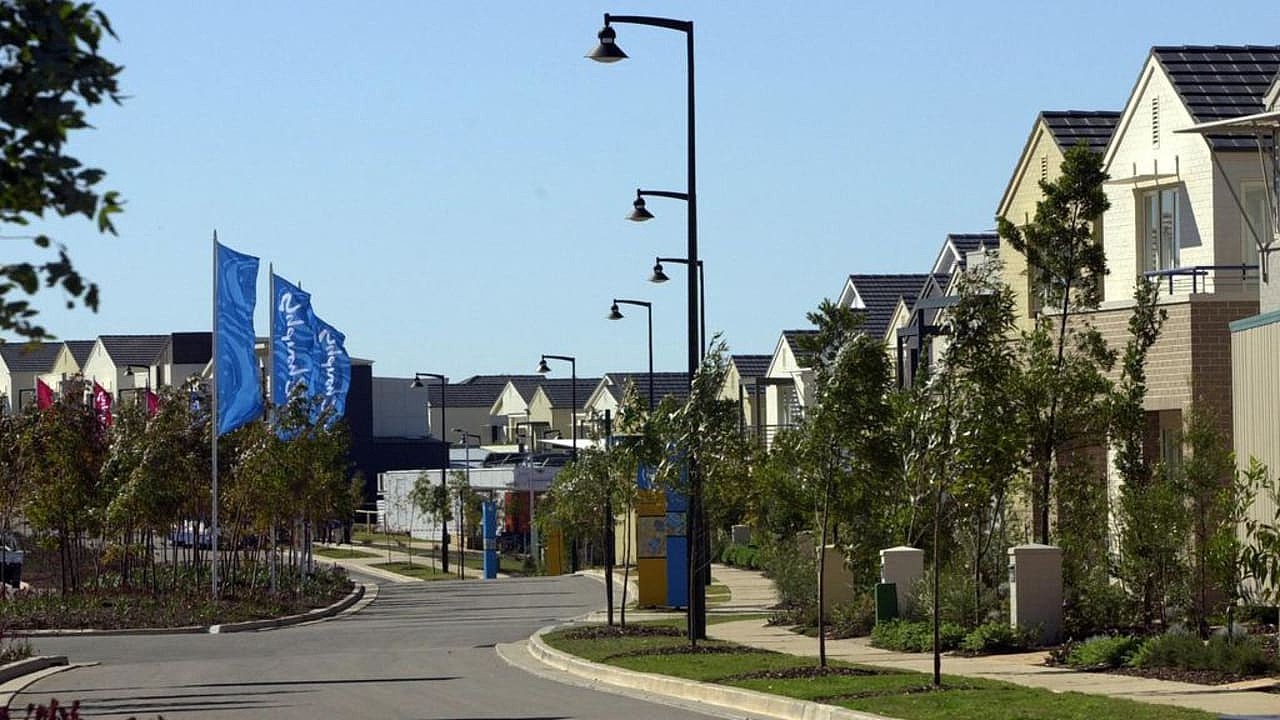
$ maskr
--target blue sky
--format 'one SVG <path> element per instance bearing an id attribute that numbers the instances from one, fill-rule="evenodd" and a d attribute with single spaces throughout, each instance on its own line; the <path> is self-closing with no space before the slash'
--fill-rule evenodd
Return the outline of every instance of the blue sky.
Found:
<path id="1" fill-rule="evenodd" d="M 669 266 L 672 284 L 647 283 L 654 256 L 685 254 L 685 209 L 679 201 L 652 199 L 656 221 L 625 222 L 636 187 L 685 190 L 684 35 L 654 28 L 618 25 L 618 43 L 632 58 L 608 67 L 584 60 L 606 11 L 693 19 L 697 38 L 699 251 L 706 264 L 708 324 L 738 353 L 771 353 L 781 329 L 806 326 L 805 313 L 839 292 L 848 273 L 927 271 L 946 233 L 986 230 L 1037 112 L 1044 109 L 1121 109 L 1152 44 L 1276 44 L 1274 2 L 871 3 L 853 2 L 634 2 L 619 7 L 580 2 L 252 2 L 148 3 L 101 1 L 120 37 L 104 53 L 122 65 L 126 103 L 90 112 L 95 128 L 74 137 L 70 151 L 109 173 L 103 187 L 119 190 L 128 202 L 117 237 L 99 236 L 87 221 L 55 223 L 79 268 L 102 287 L 101 312 L 64 311 L 55 292 L 37 296 L 46 326 L 61 338 L 206 329 L 210 326 L 211 236 L 263 260 L 258 333 L 266 334 L 266 264 L 311 292 L 317 313 L 347 334 L 350 353 L 375 361 L 374 374 L 531 372 L 541 353 L 577 355 L 580 375 L 645 367 L 645 323 L 640 308 L 618 323 L 603 319 L 613 296 L 653 301 L 657 369 L 684 368 L 684 269 Z"/>

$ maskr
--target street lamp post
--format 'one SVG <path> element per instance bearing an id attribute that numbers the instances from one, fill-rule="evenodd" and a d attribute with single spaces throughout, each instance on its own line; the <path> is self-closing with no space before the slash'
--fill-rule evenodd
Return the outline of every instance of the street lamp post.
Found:
<path id="1" fill-rule="evenodd" d="M 415 373 L 414 378 L 410 385 L 411 388 L 418 389 L 426 387 L 423 378 L 437 379 L 439 381 L 441 397 L 441 420 L 440 425 L 442 429 L 447 427 L 447 399 L 446 395 L 447 381 L 447 377 L 443 374 L 423 372 Z M 444 442 L 448 443 L 447 436 L 442 432 L 438 434 Z M 428 404 L 428 430 L 432 431 L 430 420 Z"/>
<path id="2" fill-rule="evenodd" d="M 651 26 L 682 32 L 686 39 L 687 101 L 687 182 L 685 199 L 688 203 L 687 224 L 687 259 L 692 266 L 698 263 L 696 176 L 695 109 L 695 59 L 693 22 L 653 16 L 613 15 L 604 13 L 604 26 L 598 34 L 599 44 L 586 57 L 599 62 L 611 63 L 628 57 L 616 44 L 616 32 L 612 27 L 613 23 Z M 692 643 L 705 637 L 705 585 L 700 566 L 705 562 L 700 541 L 704 529 L 702 501 L 702 482 L 698 472 L 696 452 L 688 452 L 686 461 L 690 488 L 688 515 L 689 578 L 688 631 Z M 687 299 L 688 316 L 687 331 L 688 372 L 691 385 L 701 359 L 697 314 L 699 293 L 697 275 L 690 272 Z"/>
<path id="3" fill-rule="evenodd" d="M 410 387 L 415 389 L 424 387 L 423 378 L 439 379 L 441 398 L 441 428 L 447 427 L 446 422 L 447 400 L 446 394 L 447 380 L 446 375 L 434 373 L 416 373 Z M 442 517 L 441 526 L 441 568 L 443 573 L 449 573 L 448 547 L 449 543 L 447 524 Z M 441 475 L 442 487 L 446 486 L 447 474 L 450 463 L 449 458 L 449 442 L 447 437 L 442 431 L 439 438 L 446 444 L 446 463 Z M 430 432 L 431 428 L 429 411 L 430 407 L 428 402 L 427 425 Z"/>
<path id="4" fill-rule="evenodd" d="M 571 458 L 577 460 L 577 420 L 576 415 L 577 411 L 576 396 L 576 358 L 572 356 L 543 354 L 535 371 L 541 374 L 546 374 L 551 371 L 546 361 L 550 359 L 565 361 L 571 363 L 571 435 L 572 441 Z"/>
<path id="5" fill-rule="evenodd" d="M 696 264 L 697 268 L 699 295 L 699 335 L 701 339 L 701 349 L 704 356 L 706 353 L 706 344 L 707 340 L 705 316 L 705 286 L 704 263 L 700 259 Z M 671 279 L 666 274 L 662 265 L 663 262 L 680 264 L 688 266 L 689 262 L 687 258 L 665 257 L 657 257 L 649 281 L 658 284 L 666 283 Z"/>
<path id="6" fill-rule="evenodd" d="M 458 528 L 459 533 L 458 546 L 458 572 L 459 578 L 465 578 L 465 565 L 464 558 L 466 525 L 465 521 L 466 501 L 470 493 L 470 440 L 474 437 L 478 446 L 481 440 L 478 434 L 466 432 L 463 428 L 453 428 L 452 431 L 460 435 L 464 445 L 465 481 L 466 486 L 464 492 L 460 493 Z"/>
<path id="7" fill-rule="evenodd" d="M 652 312 L 652 303 L 647 301 L 614 298 L 610 311 L 606 318 L 610 320 L 619 320 L 625 317 L 619 310 L 619 304 L 625 304 L 643 307 L 647 310 L 648 320 L 648 407 L 651 412 L 655 404 L 653 354 L 653 335 Z"/>

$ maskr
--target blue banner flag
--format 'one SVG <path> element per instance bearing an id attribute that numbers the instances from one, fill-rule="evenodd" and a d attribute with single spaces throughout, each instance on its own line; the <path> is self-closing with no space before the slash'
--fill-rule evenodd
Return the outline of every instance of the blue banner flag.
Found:
<path id="1" fill-rule="evenodd" d="M 293 392 L 300 386 L 305 396 L 313 396 L 312 388 L 316 350 L 315 346 L 317 330 L 309 293 L 272 273 L 272 312 L 274 316 L 274 336 L 272 340 L 272 402 L 279 407 L 286 405 Z"/>
<path id="2" fill-rule="evenodd" d="M 350 385 L 351 362 L 345 347 L 345 336 L 316 316 L 316 337 L 311 392 L 321 400 L 319 410 L 332 409 L 331 422 L 342 417 L 345 411 L 346 398 Z"/>
<path id="3" fill-rule="evenodd" d="M 215 358 L 217 405 L 217 434 L 224 434 L 260 417 L 264 410 L 255 345 L 253 319 L 256 297 L 256 282 L 259 259 L 230 249 L 215 242 L 216 289 Z"/>

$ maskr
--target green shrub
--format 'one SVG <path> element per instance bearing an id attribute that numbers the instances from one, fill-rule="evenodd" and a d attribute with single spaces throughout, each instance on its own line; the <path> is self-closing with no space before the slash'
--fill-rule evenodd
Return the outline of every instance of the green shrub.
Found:
<path id="1" fill-rule="evenodd" d="M 863 593 L 850 602 L 835 606 L 830 613 L 829 619 L 831 636 L 835 638 L 864 637 L 871 633 L 872 629 L 875 625 L 875 607 L 874 600 L 870 594 Z"/>
<path id="2" fill-rule="evenodd" d="M 1037 644 L 1039 633 L 1033 629 L 1013 628 L 1007 623 L 992 622 L 980 626 L 969 632 L 959 644 L 959 649 L 972 654 L 994 654 L 1018 652 L 1028 650 Z"/>
<path id="3" fill-rule="evenodd" d="M 1117 636 L 1095 636 L 1073 646 L 1067 657 L 1067 664 L 1073 667 L 1094 669 L 1113 668 L 1124 666 L 1138 650 L 1141 643 L 1137 638 L 1125 635 Z"/>
<path id="4" fill-rule="evenodd" d="M 995 589 L 984 588 L 979 599 L 980 603 L 976 608 L 972 576 L 954 567 L 945 567 L 939 579 L 940 615 L 943 621 L 969 626 L 978 623 L 992 621 L 1004 615 L 1005 601 Z M 927 570 L 911 590 L 915 599 L 914 607 L 908 619 L 917 620 L 928 620 L 932 618 L 933 606 L 933 585 L 932 570 Z"/>
<path id="5" fill-rule="evenodd" d="M 804 619 L 811 618 L 816 621 L 816 610 L 817 586 L 815 553 L 799 551 L 794 538 L 785 538 L 769 542 L 759 550 L 762 568 L 772 580 L 778 593 L 780 610 L 795 617 L 792 624 L 805 624 Z"/>
<path id="6" fill-rule="evenodd" d="M 932 623 L 925 621 L 916 622 L 900 620 L 877 624 L 871 632 L 871 645 L 879 648 L 907 652 L 931 652 L 933 648 L 933 634 Z M 957 648 L 966 633 L 961 626 L 949 622 L 942 622 L 939 629 L 939 642 L 941 651 L 949 651 Z"/>
<path id="7" fill-rule="evenodd" d="M 755 570 L 761 569 L 761 561 L 759 549 L 753 546 L 735 545 L 729 544 L 722 547 L 719 558 L 722 563 L 730 566 Z"/>
<path id="8" fill-rule="evenodd" d="M 1148 639 L 1134 655 L 1130 662 L 1131 666 L 1143 668 L 1171 668 L 1215 671 L 1238 676 L 1262 675 L 1276 668 L 1276 661 L 1271 659 L 1257 638 L 1250 636 L 1235 636 L 1217 635 L 1211 638 L 1207 644 L 1195 636 L 1184 632 L 1171 632 Z"/>

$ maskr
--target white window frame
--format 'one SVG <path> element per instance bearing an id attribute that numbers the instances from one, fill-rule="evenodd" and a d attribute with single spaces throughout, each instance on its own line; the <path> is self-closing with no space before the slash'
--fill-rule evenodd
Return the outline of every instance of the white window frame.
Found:
<path id="1" fill-rule="evenodd" d="M 1140 190 L 1137 198 L 1139 241 L 1143 270 L 1148 271 L 1158 271 L 1175 269 L 1181 267 L 1180 253 L 1181 249 L 1181 186 L 1162 186 Z M 1158 237 L 1152 235 L 1152 208 L 1162 217 L 1160 233 Z M 1165 243 L 1163 218 L 1167 217 L 1171 209 L 1171 237 L 1167 247 Z M 1153 208 L 1153 199 L 1157 204 Z"/>
<path id="2" fill-rule="evenodd" d="M 1265 183 L 1261 180 L 1249 180 L 1241 183 L 1240 199 L 1243 207 L 1241 215 L 1241 263 L 1248 265 L 1259 265 L 1258 241 L 1267 244 L 1272 238 L 1271 215 L 1267 206 L 1267 189 Z M 1256 222 L 1252 227 L 1260 236 L 1256 241 L 1247 219 L 1250 203 L 1250 195 L 1256 192 L 1261 200 L 1260 212 L 1262 216 L 1260 222 Z"/>

